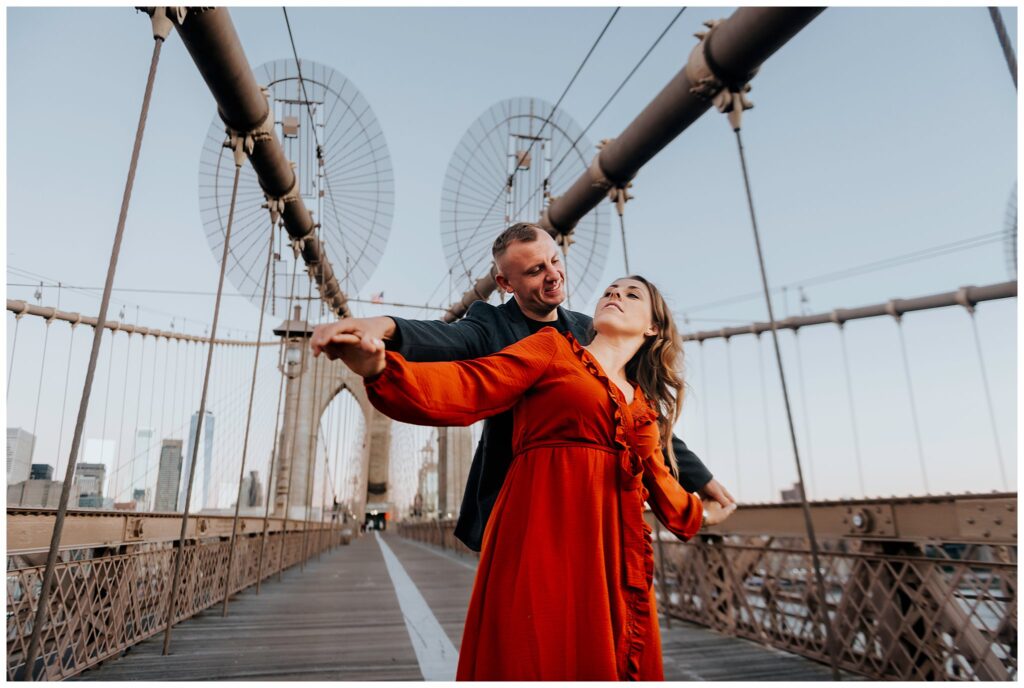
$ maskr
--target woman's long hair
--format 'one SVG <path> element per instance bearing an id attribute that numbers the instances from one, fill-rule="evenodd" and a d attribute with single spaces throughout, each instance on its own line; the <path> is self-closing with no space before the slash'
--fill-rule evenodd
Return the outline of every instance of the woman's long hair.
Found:
<path id="1" fill-rule="evenodd" d="M 625 279 L 637 280 L 646 286 L 651 297 L 652 309 L 652 321 L 657 330 L 656 334 L 647 338 L 641 347 L 625 367 L 627 377 L 639 384 L 644 394 L 658 414 L 658 422 L 661 440 L 672 474 L 678 477 L 678 465 L 672 445 L 672 429 L 679 417 L 684 395 L 684 383 L 683 372 L 684 352 L 681 339 L 668 305 L 658 288 L 642 276 L 632 275 Z"/>

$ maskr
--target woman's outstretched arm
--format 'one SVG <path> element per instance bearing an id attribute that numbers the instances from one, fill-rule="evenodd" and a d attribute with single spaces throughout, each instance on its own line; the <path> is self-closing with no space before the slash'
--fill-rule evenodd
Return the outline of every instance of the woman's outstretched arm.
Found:
<path id="1" fill-rule="evenodd" d="M 464 426 L 509 409 L 538 381 L 554 356 L 560 335 L 554 330 L 547 329 L 489 356 L 469 361 L 411 363 L 395 352 L 387 352 L 383 371 L 364 380 L 370 402 L 384 414 L 398 421 L 423 425 Z"/>

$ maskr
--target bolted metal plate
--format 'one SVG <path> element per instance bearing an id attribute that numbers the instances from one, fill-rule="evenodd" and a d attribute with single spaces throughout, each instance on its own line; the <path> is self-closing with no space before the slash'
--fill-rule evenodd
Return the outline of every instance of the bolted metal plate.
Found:
<path id="1" fill-rule="evenodd" d="M 895 517 L 891 504 L 861 504 L 846 507 L 843 522 L 847 529 L 847 534 L 853 536 L 890 537 L 896 536 Z"/>
<path id="2" fill-rule="evenodd" d="M 960 532 L 965 539 L 984 542 L 1004 542 L 1016 544 L 1017 534 L 1017 512 L 1015 499 L 990 499 L 961 499 L 956 501 L 956 513 Z"/>

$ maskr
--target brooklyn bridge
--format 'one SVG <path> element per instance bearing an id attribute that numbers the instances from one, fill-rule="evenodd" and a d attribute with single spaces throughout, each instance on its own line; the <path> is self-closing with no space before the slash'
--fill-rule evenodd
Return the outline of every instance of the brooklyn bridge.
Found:
<path id="1" fill-rule="evenodd" d="M 440 428 L 399 424 L 372 407 L 360 376 L 309 349 L 314 327 L 340 318 L 384 315 L 457 323 L 475 302 L 505 303 L 489 246 L 512 222 L 535 222 L 556 240 L 566 265 L 567 307 L 589 314 L 606 282 L 639 271 L 668 293 L 685 345 L 686 396 L 676 432 L 738 502 L 737 512 L 684 543 L 644 511 L 653 532 L 655 588 L 666 680 L 1017 680 L 1017 414 L 1016 9 L 678 8 L 188 8 L 8 9 L 7 420 L 7 680 L 453 680 L 479 557 L 454 532 L 482 425 Z"/>

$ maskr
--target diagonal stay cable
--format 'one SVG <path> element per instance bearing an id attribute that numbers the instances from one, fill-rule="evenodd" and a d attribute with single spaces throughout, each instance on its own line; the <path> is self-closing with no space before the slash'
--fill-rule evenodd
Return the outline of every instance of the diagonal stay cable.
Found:
<path id="1" fill-rule="evenodd" d="M 733 127 L 737 143 L 749 211 L 758 261 L 763 294 L 767 307 L 776 361 L 782 390 L 793 454 L 799 482 L 801 506 L 811 552 L 818 598 L 818 608 L 826 634 L 826 647 L 830 660 L 833 680 L 840 681 L 835 633 L 828 615 L 828 604 L 820 561 L 819 550 L 809 507 L 804 489 L 804 481 L 792 412 L 778 337 L 778 332 L 772 305 L 761 241 L 755 213 L 749 176 L 740 131 L 740 126 Z"/>
<path id="2" fill-rule="evenodd" d="M 75 461 L 81 442 L 104 328 L 118 259 L 123 237 L 146 122 L 162 45 L 172 26 L 168 17 L 159 10 L 153 14 L 154 46 L 130 163 L 109 263 L 88 365 L 63 487 L 61 493 L 42 580 L 38 595 L 30 642 L 24 656 L 24 680 L 35 680 L 35 666 L 49 603 L 50 592 L 54 579 L 57 556 L 75 468 Z M 41 678 L 45 678 L 46 666 L 44 662 Z"/>
<path id="3" fill-rule="evenodd" d="M 559 160 L 548 173 L 547 179 L 549 183 L 558 169 L 572 153 L 576 150 L 576 146 L 634 75 L 661 41 L 687 7 L 683 7 L 678 11 L 643 55 L 582 131 L 573 141 Z M 543 186 L 538 186 L 522 205 L 518 208 L 514 216 L 518 217 L 533 201 Z M 629 272 L 627 264 L 627 274 Z"/>
<path id="4" fill-rule="evenodd" d="M 1006 62 L 1012 78 L 1015 90 L 1017 89 L 1017 62 L 1013 47 L 1008 36 L 1006 28 L 999 8 L 990 6 L 988 9 L 1001 47 L 1003 51 Z"/>

